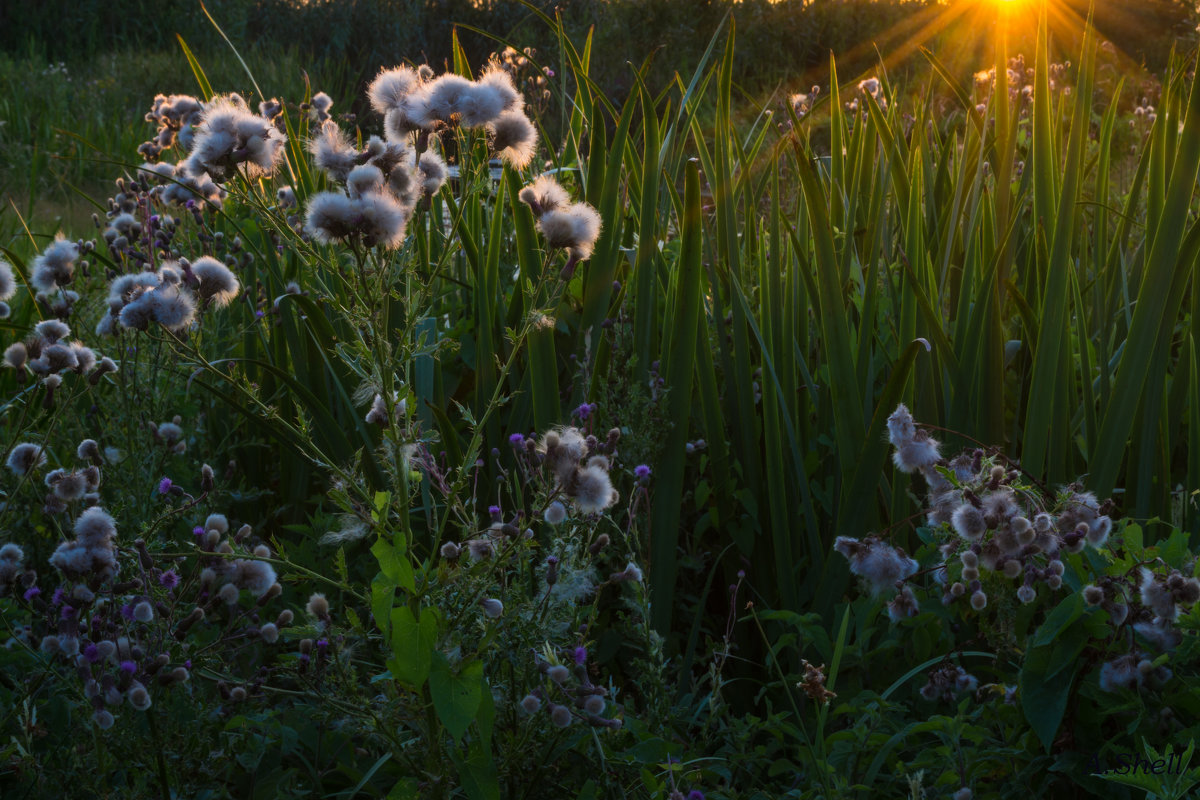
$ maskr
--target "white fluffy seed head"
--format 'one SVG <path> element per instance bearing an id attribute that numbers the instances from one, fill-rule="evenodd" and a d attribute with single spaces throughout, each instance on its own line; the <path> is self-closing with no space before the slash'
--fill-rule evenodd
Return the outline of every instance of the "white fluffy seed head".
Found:
<path id="1" fill-rule="evenodd" d="M 389 111 L 402 109 L 404 101 L 413 90 L 420 86 L 421 80 L 416 70 L 406 66 L 383 69 L 368 87 L 368 94 L 372 107 L 382 115 L 386 115 Z"/>
<path id="2" fill-rule="evenodd" d="M 236 297 L 240 290 L 240 283 L 232 271 L 223 263 L 209 256 L 205 256 L 196 260 L 191 266 L 192 272 L 199 281 L 197 292 L 201 299 L 207 303 L 217 307 L 224 307 Z"/>

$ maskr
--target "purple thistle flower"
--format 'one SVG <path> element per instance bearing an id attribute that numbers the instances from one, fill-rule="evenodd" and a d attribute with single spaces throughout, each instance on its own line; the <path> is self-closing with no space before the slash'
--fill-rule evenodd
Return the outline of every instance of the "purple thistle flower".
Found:
<path id="1" fill-rule="evenodd" d="M 524 448 L 525 436 L 520 433 L 514 433 L 509 436 L 509 441 L 512 446 L 519 448 Z"/>
<path id="2" fill-rule="evenodd" d="M 587 651 L 586 647 L 580 646 L 574 649 L 574 660 L 577 665 L 585 665 L 587 658 Z"/>
<path id="3" fill-rule="evenodd" d="M 552 555 L 547 557 L 546 564 L 552 566 L 559 564 L 559 559 L 555 556 Z"/>
<path id="4" fill-rule="evenodd" d="M 326 639 L 319 639 L 316 643 L 317 649 L 324 649 L 328 647 L 329 643 Z"/>
<path id="5" fill-rule="evenodd" d="M 121 606 L 121 614 L 123 618 L 127 620 L 132 621 L 133 617 L 133 605 L 128 603 Z"/>
<path id="6" fill-rule="evenodd" d="M 496 505 L 489 505 L 488 511 L 490 516 L 499 516 L 501 513 L 501 508 Z"/>
<path id="7" fill-rule="evenodd" d="M 100 658 L 98 646 L 94 643 L 88 643 L 83 649 L 82 654 L 89 663 L 96 663 Z"/>
<path id="8" fill-rule="evenodd" d="M 299 662 L 302 664 L 308 664 L 310 661 L 310 655 L 301 653 L 299 656 Z"/>
<path id="9" fill-rule="evenodd" d="M 180 579 L 177 573 L 173 570 L 169 570 L 159 575 L 159 584 L 168 589 L 173 589 L 180 583 Z"/>
<path id="10" fill-rule="evenodd" d="M 158 493 L 161 495 L 165 495 L 169 493 L 173 485 L 172 480 L 168 477 L 163 477 L 158 485 Z"/>
<path id="11" fill-rule="evenodd" d="M 687 800 L 705 800 L 705 796 L 701 791 L 697 790 L 691 790 L 687 796 Z"/>
<path id="12" fill-rule="evenodd" d="M 76 612 L 76 609 L 70 605 L 64 605 L 59 613 L 62 620 L 69 620 L 73 618 Z"/>
<path id="13" fill-rule="evenodd" d="M 192 532 L 195 537 L 199 537 L 203 536 L 205 532 L 203 526 L 195 526 Z"/>
<path id="14" fill-rule="evenodd" d="M 264 311 L 259 310 L 254 313 L 256 314 L 255 315 L 256 319 L 262 319 L 265 315 Z"/>
<path id="15" fill-rule="evenodd" d="M 128 660 L 120 661 L 119 669 L 123 672 L 131 674 L 135 673 L 137 670 L 137 666 L 135 662 Z"/>
<path id="16" fill-rule="evenodd" d="M 634 472 L 636 477 L 640 480 L 645 480 L 651 475 L 651 469 L 648 465 L 640 464 L 635 467 Z"/>
<path id="17" fill-rule="evenodd" d="M 190 670 L 192 667 L 192 663 L 190 659 L 186 659 L 183 665 L 186 668 Z"/>
<path id="18" fill-rule="evenodd" d="M 596 409 L 596 404 L 590 404 L 585 402 L 576 408 L 573 413 L 578 416 L 582 420 L 586 420 Z"/>
<path id="19" fill-rule="evenodd" d="M 65 596 L 64 590 L 60 587 L 55 590 L 52 596 L 52 604 L 57 606 L 62 603 Z"/>
<path id="20" fill-rule="evenodd" d="M 24 598 L 27 602 L 32 600 L 41 594 L 40 588 L 33 586 L 26 590 L 23 595 Z"/>

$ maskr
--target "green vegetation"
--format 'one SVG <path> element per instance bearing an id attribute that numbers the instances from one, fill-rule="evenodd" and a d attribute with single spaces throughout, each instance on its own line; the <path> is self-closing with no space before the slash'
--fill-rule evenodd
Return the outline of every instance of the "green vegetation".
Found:
<path id="1" fill-rule="evenodd" d="M 1200 99 L 1194 52 L 1167 59 L 1159 81 L 1127 73 L 1126 54 L 1090 33 L 1059 61 L 1044 21 L 1025 58 L 996 37 L 991 64 L 947 65 L 935 51 L 914 52 L 909 90 L 892 69 L 839 81 L 841 63 L 758 106 L 742 79 L 759 36 L 716 5 L 715 33 L 675 77 L 657 61 L 615 66 L 604 43 L 536 10 L 479 54 L 447 30 L 445 63 L 381 76 L 316 57 L 304 38 L 265 53 L 252 18 L 230 13 L 230 47 L 207 19 L 174 58 L 131 38 L 108 68 L 29 70 L 21 57 L 0 61 L 10 91 L 0 132 L 4 181 L 31 193 L 0 212 L 3 369 L 0 373 L 0 639 L 0 792 L 17 796 L 141 797 L 724 798 L 1187 796 L 1194 784 L 1200 595 L 1194 535 L 1200 524 L 1200 294 L 1197 290 Z M 371 6 L 315 4 L 309 13 L 350 14 Z M 43 215 L 68 207 L 67 238 Z M 1131 755 L 1169 768 L 1129 771 Z"/>

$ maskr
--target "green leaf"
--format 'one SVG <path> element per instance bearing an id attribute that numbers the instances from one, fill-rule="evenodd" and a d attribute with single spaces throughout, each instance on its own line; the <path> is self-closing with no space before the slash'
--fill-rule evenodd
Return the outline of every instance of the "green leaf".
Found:
<path id="1" fill-rule="evenodd" d="M 412 566 L 403 549 L 381 538 L 376 541 L 371 550 L 379 562 L 382 573 L 395 584 L 403 588 L 411 594 L 416 594 L 415 580 Z"/>
<path id="2" fill-rule="evenodd" d="M 1054 661 L 1055 649 L 1051 647 L 1035 647 L 1029 651 L 1019 677 L 1019 686 L 1022 706 L 1026 719 L 1045 748 L 1049 752 L 1066 709 L 1075 675 L 1080 667 L 1078 660 L 1069 661 L 1070 674 L 1063 676 Z"/>
<path id="3" fill-rule="evenodd" d="M 421 613 L 419 621 L 407 606 L 401 606 L 391 610 L 391 642 L 393 658 L 388 660 L 388 667 L 398 679 L 416 688 L 421 687 L 430 675 L 433 652 L 437 631 L 437 622 L 434 610 L 427 609 Z"/>
<path id="4" fill-rule="evenodd" d="M 1072 594 L 1063 600 L 1054 610 L 1049 613 L 1035 635 L 1031 645 L 1035 647 L 1043 646 L 1052 642 L 1064 629 L 1075 621 L 1083 613 L 1083 602 L 1081 594 Z"/>
<path id="5" fill-rule="evenodd" d="M 482 696 L 483 663 L 477 660 L 466 663 L 455 673 L 448 659 L 439 651 L 434 656 L 429 678 L 430 691 L 438 717 L 455 739 L 460 740 L 479 710 Z"/>

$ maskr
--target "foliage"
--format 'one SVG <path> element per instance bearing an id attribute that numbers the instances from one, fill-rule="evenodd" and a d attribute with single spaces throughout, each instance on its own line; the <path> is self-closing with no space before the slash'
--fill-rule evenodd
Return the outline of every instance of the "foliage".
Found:
<path id="1" fill-rule="evenodd" d="M 1200 84 L 1181 58 L 1157 82 L 1125 87 L 1115 55 L 1086 36 L 1073 63 L 1053 62 L 1044 25 L 1030 63 L 1002 47 L 969 86 L 928 52 L 937 88 L 907 98 L 885 74 L 840 84 L 835 63 L 817 91 L 747 112 L 737 95 L 739 18 L 726 18 L 697 52 L 695 71 L 656 85 L 651 63 L 624 68 L 627 91 L 611 96 L 600 82 L 603 42 L 527 6 L 550 43 L 541 53 L 500 49 L 492 73 L 451 33 L 445 69 L 392 73 L 346 114 L 356 75 L 291 88 L 285 73 L 224 75 L 183 44 L 199 97 L 158 97 L 142 128 L 116 142 L 125 173 L 97 211 L 98 238 L 71 240 L 13 212 L 3 252 L 14 273 L 3 311 L 7 367 L 0 375 L 5 543 L 0 559 L 5 793 L 69 784 L 90 795 L 471 797 L 666 797 L 1021 796 L 1138 789 L 1180 797 L 1192 773 L 1156 778 L 1108 769 L 1130 755 L 1190 752 L 1196 672 L 1195 488 L 1200 417 L 1195 343 Z M 945 459 L 932 436 L 971 446 L 964 458 Z"/>

